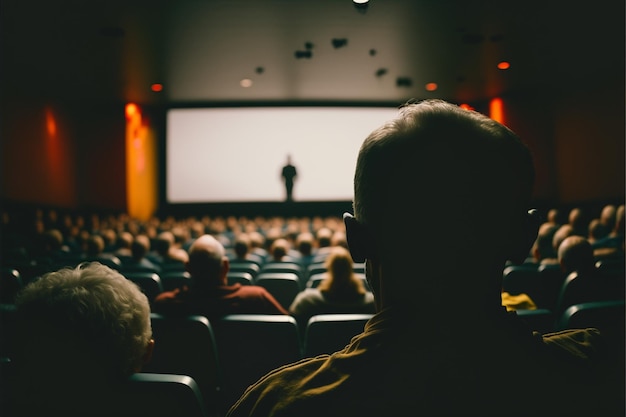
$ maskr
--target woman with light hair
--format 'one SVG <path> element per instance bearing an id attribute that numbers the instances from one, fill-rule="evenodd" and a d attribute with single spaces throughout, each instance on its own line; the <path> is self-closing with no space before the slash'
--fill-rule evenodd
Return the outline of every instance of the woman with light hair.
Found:
<path id="1" fill-rule="evenodd" d="M 298 294 L 292 303 L 289 310 L 290 314 L 295 317 L 303 331 L 311 317 L 318 314 L 359 313 L 375 313 L 375 307 L 373 294 L 367 290 L 362 279 L 354 274 L 352 257 L 346 248 L 338 246 L 332 248 L 325 262 L 327 270 L 326 276 L 317 288 L 308 288 Z"/>

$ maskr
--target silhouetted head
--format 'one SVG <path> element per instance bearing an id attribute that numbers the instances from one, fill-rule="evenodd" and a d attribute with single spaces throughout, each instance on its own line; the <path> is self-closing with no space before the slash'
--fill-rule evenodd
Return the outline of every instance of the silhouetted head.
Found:
<path id="1" fill-rule="evenodd" d="M 206 290 L 219 285 L 225 285 L 227 282 L 227 275 L 229 266 L 228 259 L 225 255 L 225 251 L 223 245 L 211 235 L 202 235 L 195 240 L 189 249 L 189 259 L 187 263 L 187 270 L 190 274 L 193 281 L 193 288 L 199 290 Z"/>
<path id="2" fill-rule="evenodd" d="M 296 239 L 297 250 L 303 255 L 308 256 L 312 254 L 314 246 L 314 237 L 312 233 L 308 232 L 303 232 L 298 235 Z"/>
<path id="3" fill-rule="evenodd" d="M 251 245 L 250 239 L 248 235 L 244 233 L 240 233 L 236 238 L 234 244 L 233 249 L 238 258 L 245 258 L 249 251 L 250 251 Z"/>
<path id="4" fill-rule="evenodd" d="M 556 258 L 557 253 L 553 246 L 553 239 L 556 232 L 560 227 L 551 222 L 545 222 L 540 226 L 537 237 L 534 243 L 532 250 L 533 256 L 536 261 L 540 261 L 544 259 L 552 258 Z"/>
<path id="5" fill-rule="evenodd" d="M 100 254 L 103 252 L 105 245 L 104 239 L 99 235 L 91 235 L 87 241 L 86 250 L 86 254 L 90 256 L 95 256 Z"/>
<path id="6" fill-rule="evenodd" d="M 150 249 L 150 239 L 145 235 L 137 235 L 131 244 L 131 251 L 133 259 L 140 260 L 146 256 Z"/>
<path id="7" fill-rule="evenodd" d="M 584 273 L 594 270 L 595 266 L 595 260 L 592 247 L 588 240 L 580 236 L 573 235 L 564 239 L 559 247 L 558 254 L 558 259 L 562 270 L 567 274 L 575 271 Z"/>
<path id="8" fill-rule="evenodd" d="M 387 298 L 392 303 L 414 303 L 416 291 L 420 294 L 420 300 L 427 299 L 434 303 L 457 294 L 470 298 L 499 295 L 502 267 L 507 259 L 524 260 L 535 238 L 538 225 L 529 228 L 528 211 L 534 178 L 534 168 L 529 150 L 510 129 L 483 115 L 439 100 L 428 100 L 415 104 L 408 104 L 400 109 L 398 116 L 374 131 L 366 138 L 359 152 L 354 179 L 354 219 L 346 222 L 350 251 L 359 258 L 365 258 L 376 263 L 381 275 Z M 472 277 L 466 274 L 473 268 Z M 374 287 L 375 293 L 381 289 Z"/>
<path id="9" fill-rule="evenodd" d="M 601 212 L 600 217 L 600 222 L 610 231 L 614 230 L 616 220 L 617 206 L 610 204 L 604 206 Z"/>
<path id="10" fill-rule="evenodd" d="M 574 235 L 574 228 L 569 224 L 564 224 L 558 228 L 554 234 L 553 239 L 553 248 L 554 252 L 558 254 L 558 251 L 561 244 L 567 237 Z"/>
<path id="11" fill-rule="evenodd" d="M 153 249 L 159 254 L 164 257 L 168 256 L 170 249 L 174 244 L 175 240 L 173 232 L 168 231 L 163 232 L 159 233 L 154 241 Z"/>
<path id="12" fill-rule="evenodd" d="M 270 250 L 272 256 L 275 261 L 280 261 L 286 256 L 289 249 L 289 243 L 286 239 L 282 238 L 277 238 L 272 244 Z"/>

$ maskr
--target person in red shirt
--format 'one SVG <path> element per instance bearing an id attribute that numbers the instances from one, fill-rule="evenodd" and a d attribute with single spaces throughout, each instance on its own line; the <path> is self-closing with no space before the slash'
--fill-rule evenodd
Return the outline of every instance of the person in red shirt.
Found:
<path id="1" fill-rule="evenodd" d="M 262 287 L 237 284 L 228 285 L 227 278 L 229 267 L 229 262 L 222 244 L 211 235 L 204 235 L 197 238 L 189 249 L 189 259 L 186 265 L 186 270 L 191 274 L 191 285 L 182 288 L 164 292 L 156 297 L 153 307 L 153 312 L 165 314 L 202 315 L 212 320 L 230 314 L 289 314 L 270 293 Z"/>

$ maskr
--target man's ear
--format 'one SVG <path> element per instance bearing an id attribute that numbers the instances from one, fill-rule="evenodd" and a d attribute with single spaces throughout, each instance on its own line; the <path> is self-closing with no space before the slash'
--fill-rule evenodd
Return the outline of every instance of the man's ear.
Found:
<path id="1" fill-rule="evenodd" d="M 350 214 L 348 213 L 344 213 L 343 218 L 346 230 L 346 237 L 348 245 L 352 258 L 355 263 L 361 263 L 365 262 L 365 259 L 372 258 L 373 254 L 373 244 L 371 236 L 366 227 Z"/>

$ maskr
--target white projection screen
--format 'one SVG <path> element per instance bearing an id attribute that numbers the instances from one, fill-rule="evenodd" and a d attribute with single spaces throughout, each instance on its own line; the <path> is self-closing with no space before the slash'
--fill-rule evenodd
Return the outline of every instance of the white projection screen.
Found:
<path id="1" fill-rule="evenodd" d="M 328 201 L 351 201 L 353 196 L 352 181 L 359 147 L 370 132 L 397 114 L 397 107 L 223 107 L 219 108 L 174 108 L 168 110 L 166 124 L 166 194 L 168 203 L 276 202 L 285 200 L 286 193 L 281 173 L 289 155 L 297 171 L 292 199 L 297 202 Z"/>

